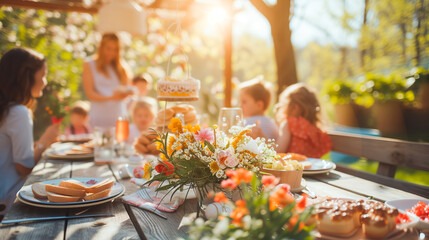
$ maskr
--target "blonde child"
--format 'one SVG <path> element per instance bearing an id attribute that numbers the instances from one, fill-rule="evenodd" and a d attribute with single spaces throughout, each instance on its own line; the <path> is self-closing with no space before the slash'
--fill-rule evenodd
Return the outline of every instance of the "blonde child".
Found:
<path id="1" fill-rule="evenodd" d="M 279 137 L 277 141 L 278 147 L 276 152 L 292 152 L 302 154 L 308 157 L 319 158 L 331 150 L 332 144 L 327 133 L 322 131 L 320 128 L 321 123 L 319 117 L 320 109 L 320 105 L 315 93 L 311 90 L 301 83 L 297 83 L 290 86 L 281 93 L 276 109 L 276 117 L 280 126 Z"/>
<path id="2" fill-rule="evenodd" d="M 276 124 L 274 120 L 269 117 L 265 116 L 265 115 L 270 103 L 271 94 L 267 85 L 263 83 L 262 79 L 259 77 L 245 82 L 240 85 L 239 99 L 246 125 L 256 124 L 258 127 L 254 128 L 254 130 L 251 135 L 253 137 L 263 136 L 267 138 L 273 139 L 277 139 L 278 135 L 278 129 Z"/>
<path id="3" fill-rule="evenodd" d="M 88 118 L 89 109 L 90 107 L 88 102 L 84 101 L 76 101 L 72 106 L 70 112 L 70 122 L 71 122 L 70 126 L 65 129 L 64 134 L 66 135 L 70 135 L 87 134 L 91 132 L 91 130 L 88 124 L 89 116 Z"/>
<path id="4" fill-rule="evenodd" d="M 141 132 L 148 130 L 152 125 L 155 116 L 157 112 L 157 105 L 156 101 L 152 98 L 148 97 L 144 97 L 138 99 L 132 103 L 130 113 L 132 121 L 132 124 L 130 124 L 130 132 L 129 137 L 127 141 L 129 143 L 133 143 L 134 139 L 139 137 L 141 134 Z"/>

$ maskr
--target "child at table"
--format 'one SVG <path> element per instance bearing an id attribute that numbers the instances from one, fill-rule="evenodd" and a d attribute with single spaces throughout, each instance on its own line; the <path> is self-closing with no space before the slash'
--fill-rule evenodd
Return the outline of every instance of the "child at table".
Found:
<path id="1" fill-rule="evenodd" d="M 35 98 L 40 98 L 43 94 L 43 89 L 46 85 L 47 66 L 45 58 L 42 54 L 29 49 L 21 48 L 14 48 L 5 53 L 0 60 L 0 184 L 0 202 L 4 202 L 8 209 L 13 202 L 18 191 L 23 185 L 27 177 L 31 172 L 33 168 L 40 160 L 43 152 L 51 143 L 55 142 L 59 132 L 59 124 L 57 123 L 48 127 L 38 141 L 33 142 L 33 117 L 32 108 L 35 102 Z"/>
<path id="2" fill-rule="evenodd" d="M 132 85 L 138 89 L 138 97 L 142 97 L 146 96 L 152 84 L 152 80 L 148 74 L 139 74 L 132 79 Z"/>
<path id="3" fill-rule="evenodd" d="M 90 127 L 88 126 L 88 122 L 89 118 L 88 117 L 89 109 L 90 107 L 88 102 L 84 101 L 78 101 L 73 104 L 71 109 L 70 112 L 70 122 L 71 122 L 70 126 L 65 129 L 64 134 L 66 135 L 70 135 L 89 134 L 91 131 Z"/>
<path id="4" fill-rule="evenodd" d="M 320 129 L 321 125 L 319 117 L 320 111 L 320 105 L 315 93 L 303 84 L 301 82 L 290 86 L 282 92 L 279 98 L 279 102 L 276 107 L 276 118 L 280 126 L 279 137 L 276 143 L 278 144 L 277 152 L 291 152 L 305 155 L 308 157 L 319 158 L 331 150 L 332 144 L 328 135 Z"/>
<path id="5" fill-rule="evenodd" d="M 270 139 L 278 139 L 278 129 L 276 124 L 274 120 L 269 117 L 265 116 L 267 110 L 270 104 L 271 94 L 267 85 L 263 82 L 262 77 L 259 77 L 245 82 L 240 85 L 239 99 L 240 103 L 240 107 L 242 108 L 244 120 L 246 125 L 256 124 L 258 126 L 251 134 L 252 137 L 264 136 Z M 262 133 L 258 132 L 262 130 Z"/>
<path id="6" fill-rule="evenodd" d="M 156 101 L 152 98 L 148 97 L 144 97 L 138 99 L 132 103 L 131 107 L 130 116 L 131 114 L 132 123 L 129 128 L 130 132 L 127 143 L 133 143 L 135 139 L 139 137 L 141 133 L 148 130 L 152 125 L 155 116 L 157 112 L 157 105 Z"/>

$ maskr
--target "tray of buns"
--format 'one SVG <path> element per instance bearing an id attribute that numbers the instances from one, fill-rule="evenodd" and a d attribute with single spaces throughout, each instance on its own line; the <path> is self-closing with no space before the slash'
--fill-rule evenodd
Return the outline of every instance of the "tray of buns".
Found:
<path id="1" fill-rule="evenodd" d="M 17 199 L 26 204 L 39 207 L 52 208 L 65 208 L 86 207 L 100 204 L 111 201 L 121 196 L 125 191 L 125 187 L 121 184 L 111 179 L 93 178 L 65 178 L 63 179 L 59 179 L 51 180 L 35 183 L 31 185 L 25 186 L 17 193 Z"/>
<path id="2" fill-rule="evenodd" d="M 50 148 L 45 151 L 44 156 L 50 159 L 59 160 L 86 160 L 94 158 L 93 147 L 90 143 L 92 142 L 88 142 L 88 143 L 81 144 L 69 143 L 57 143 L 53 144 Z"/>
<path id="3" fill-rule="evenodd" d="M 356 200 L 344 198 L 329 198 L 315 205 L 315 211 L 306 224 L 316 226 L 313 235 L 316 239 L 330 239 L 334 240 L 341 239 L 418 239 L 418 232 L 412 226 L 414 220 L 404 223 L 398 220 L 403 213 L 397 209 L 380 202 L 369 200 Z"/>

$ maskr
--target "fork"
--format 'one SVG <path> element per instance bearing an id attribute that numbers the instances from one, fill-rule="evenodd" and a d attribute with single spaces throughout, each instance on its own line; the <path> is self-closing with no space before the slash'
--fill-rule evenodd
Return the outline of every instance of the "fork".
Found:
<path id="1" fill-rule="evenodd" d="M 148 193 L 145 189 L 141 189 L 140 191 L 137 191 L 138 195 L 144 199 L 148 201 L 154 201 L 154 200 Z M 161 202 L 159 202 L 158 205 L 161 205 L 171 210 L 175 210 L 177 209 L 166 204 L 164 204 Z"/>

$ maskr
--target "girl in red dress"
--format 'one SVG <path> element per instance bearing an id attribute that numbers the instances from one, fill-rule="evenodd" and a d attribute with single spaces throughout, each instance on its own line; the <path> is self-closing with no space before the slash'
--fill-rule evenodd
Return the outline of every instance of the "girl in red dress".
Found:
<path id="1" fill-rule="evenodd" d="M 320 105 L 315 93 L 311 90 L 301 83 L 297 83 L 290 86 L 282 92 L 279 98 L 279 102 L 276 107 L 276 117 L 280 126 L 278 142 L 277 152 L 291 152 L 305 155 L 308 157 L 319 158 L 331 150 L 332 146 L 332 143 L 327 133 L 320 129 L 321 125 L 319 117 L 320 109 Z"/>

